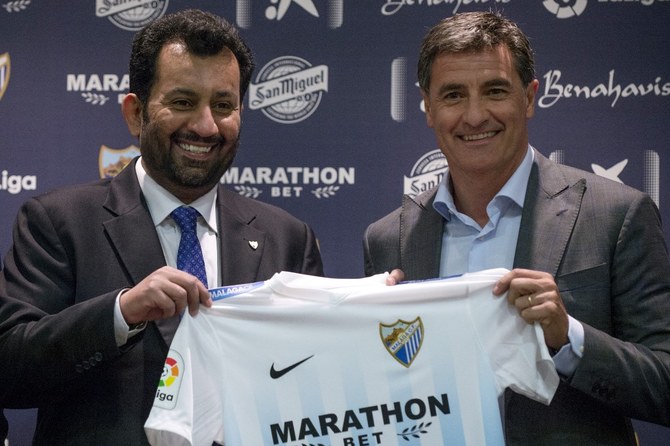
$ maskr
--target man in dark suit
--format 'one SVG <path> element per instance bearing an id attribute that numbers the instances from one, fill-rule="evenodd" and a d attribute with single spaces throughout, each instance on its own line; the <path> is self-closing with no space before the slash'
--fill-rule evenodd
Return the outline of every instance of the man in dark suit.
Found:
<path id="1" fill-rule="evenodd" d="M 0 414 L 0 441 L 4 441 L 4 439 L 6 439 L 8 431 L 8 425 L 7 421 L 5 417 L 1 412 Z"/>
<path id="2" fill-rule="evenodd" d="M 368 227 L 364 240 L 366 274 L 402 269 L 407 280 L 453 275 L 485 268 L 504 267 L 512 270 L 497 285 L 493 292 L 506 296 L 528 323 L 540 323 L 562 381 L 549 407 L 507 390 L 504 402 L 505 434 L 508 445 L 636 445 L 630 417 L 670 426 L 670 268 L 657 207 L 646 194 L 586 172 L 553 163 L 529 145 L 527 123 L 532 116 L 537 88 L 532 51 L 525 35 L 513 23 L 494 13 L 481 12 L 456 15 L 440 22 L 428 32 L 421 47 L 418 74 L 428 122 L 449 165 L 441 185 L 414 198 L 405 196 L 401 207 Z M 403 276 L 393 273 L 395 281 Z"/>
<path id="3" fill-rule="evenodd" d="M 221 186 L 218 181 L 232 162 L 239 142 L 242 103 L 254 66 L 250 51 L 230 24 L 211 14 L 191 9 L 166 16 L 140 30 L 133 43 L 130 65 L 130 92 L 122 102 L 122 111 L 131 133 L 140 139 L 141 156 L 111 180 L 64 188 L 27 201 L 18 213 L 12 246 L 0 275 L 0 293 L 18 307 L 0 325 L 1 368 L 0 407 L 39 407 L 35 444 L 137 445 L 146 443 L 143 426 L 154 399 L 167 351 L 181 313 L 187 308 L 194 313 L 199 304 L 211 304 L 206 288 L 264 280 L 283 270 L 322 276 L 323 269 L 314 234 L 308 226 L 281 209 L 232 193 Z M 206 273 L 205 284 L 192 275 L 175 268 L 181 231 L 171 216 L 174 209 L 187 205 L 198 211 L 197 234 Z"/>

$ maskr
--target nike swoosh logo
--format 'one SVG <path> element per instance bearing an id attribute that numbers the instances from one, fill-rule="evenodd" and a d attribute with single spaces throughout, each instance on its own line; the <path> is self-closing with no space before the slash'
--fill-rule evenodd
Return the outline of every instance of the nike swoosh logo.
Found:
<path id="1" fill-rule="evenodd" d="M 285 368 L 278 370 L 277 371 L 273 362 L 270 371 L 270 377 L 273 379 L 278 379 L 314 356 L 315 355 L 313 355 L 301 360 Z"/>

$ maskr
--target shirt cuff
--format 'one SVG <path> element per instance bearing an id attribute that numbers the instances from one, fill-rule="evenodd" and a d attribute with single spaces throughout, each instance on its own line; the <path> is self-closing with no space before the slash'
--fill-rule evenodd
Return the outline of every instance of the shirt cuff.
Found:
<path id="1" fill-rule="evenodd" d="M 115 339 L 117 347 L 120 347 L 127 343 L 128 339 L 142 331 L 146 327 L 146 323 L 136 324 L 131 328 L 126 322 L 122 314 L 120 307 L 120 296 L 129 289 L 124 289 L 117 293 L 114 310 L 114 321 Z"/>
<path id="2" fill-rule="evenodd" d="M 553 359 L 557 372 L 566 377 L 570 377 L 575 371 L 583 355 L 584 349 L 584 329 L 582 323 L 570 316 L 568 316 L 569 320 L 568 337 L 569 343 L 565 345 L 553 356 Z"/>

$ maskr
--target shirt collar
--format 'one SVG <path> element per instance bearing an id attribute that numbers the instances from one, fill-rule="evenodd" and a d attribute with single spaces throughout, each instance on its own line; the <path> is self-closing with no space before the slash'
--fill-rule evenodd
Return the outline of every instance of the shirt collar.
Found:
<path id="1" fill-rule="evenodd" d="M 147 173 L 142 164 L 142 159 L 140 156 L 135 165 L 135 171 L 143 194 L 146 200 L 152 220 L 155 226 L 160 225 L 171 213 L 175 208 L 186 205 L 160 185 Z M 215 185 L 211 190 L 188 205 L 196 209 L 203 217 L 211 230 L 216 233 L 217 231 L 217 220 L 215 203 L 217 195 L 217 188 Z"/>
<path id="2" fill-rule="evenodd" d="M 534 149 L 529 145 L 525 156 L 522 162 L 510 178 L 500 190 L 493 199 L 492 202 L 499 197 L 507 197 L 519 206 L 519 208 L 523 208 L 528 182 L 535 156 Z M 453 196 L 448 186 L 450 178 L 448 166 L 442 182 L 439 184 L 433 205 L 436 211 L 442 215 L 446 220 L 450 220 L 452 213 L 455 214 L 458 212 L 455 205 Z"/>

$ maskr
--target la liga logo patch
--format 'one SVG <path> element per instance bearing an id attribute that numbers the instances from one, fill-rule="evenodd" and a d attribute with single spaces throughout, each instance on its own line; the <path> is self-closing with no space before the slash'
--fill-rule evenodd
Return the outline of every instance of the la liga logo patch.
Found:
<path id="1" fill-rule="evenodd" d="M 165 362 L 162 374 L 159 382 L 155 397 L 154 405 L 169 410 L 174 409 L 183 376 L 183 369 L 184 362 L 180 354 L 174 350 L 170 350 Z"/>
<path id="2" fill-rule="evenodd" d="M 171 357 L 167 357 L 166 361 L 161 378 L 159 382 L 159 387 L 168 387 L 172 385 L 176 381 L 179 376 L 179 366 L 178 361 Z"/>

